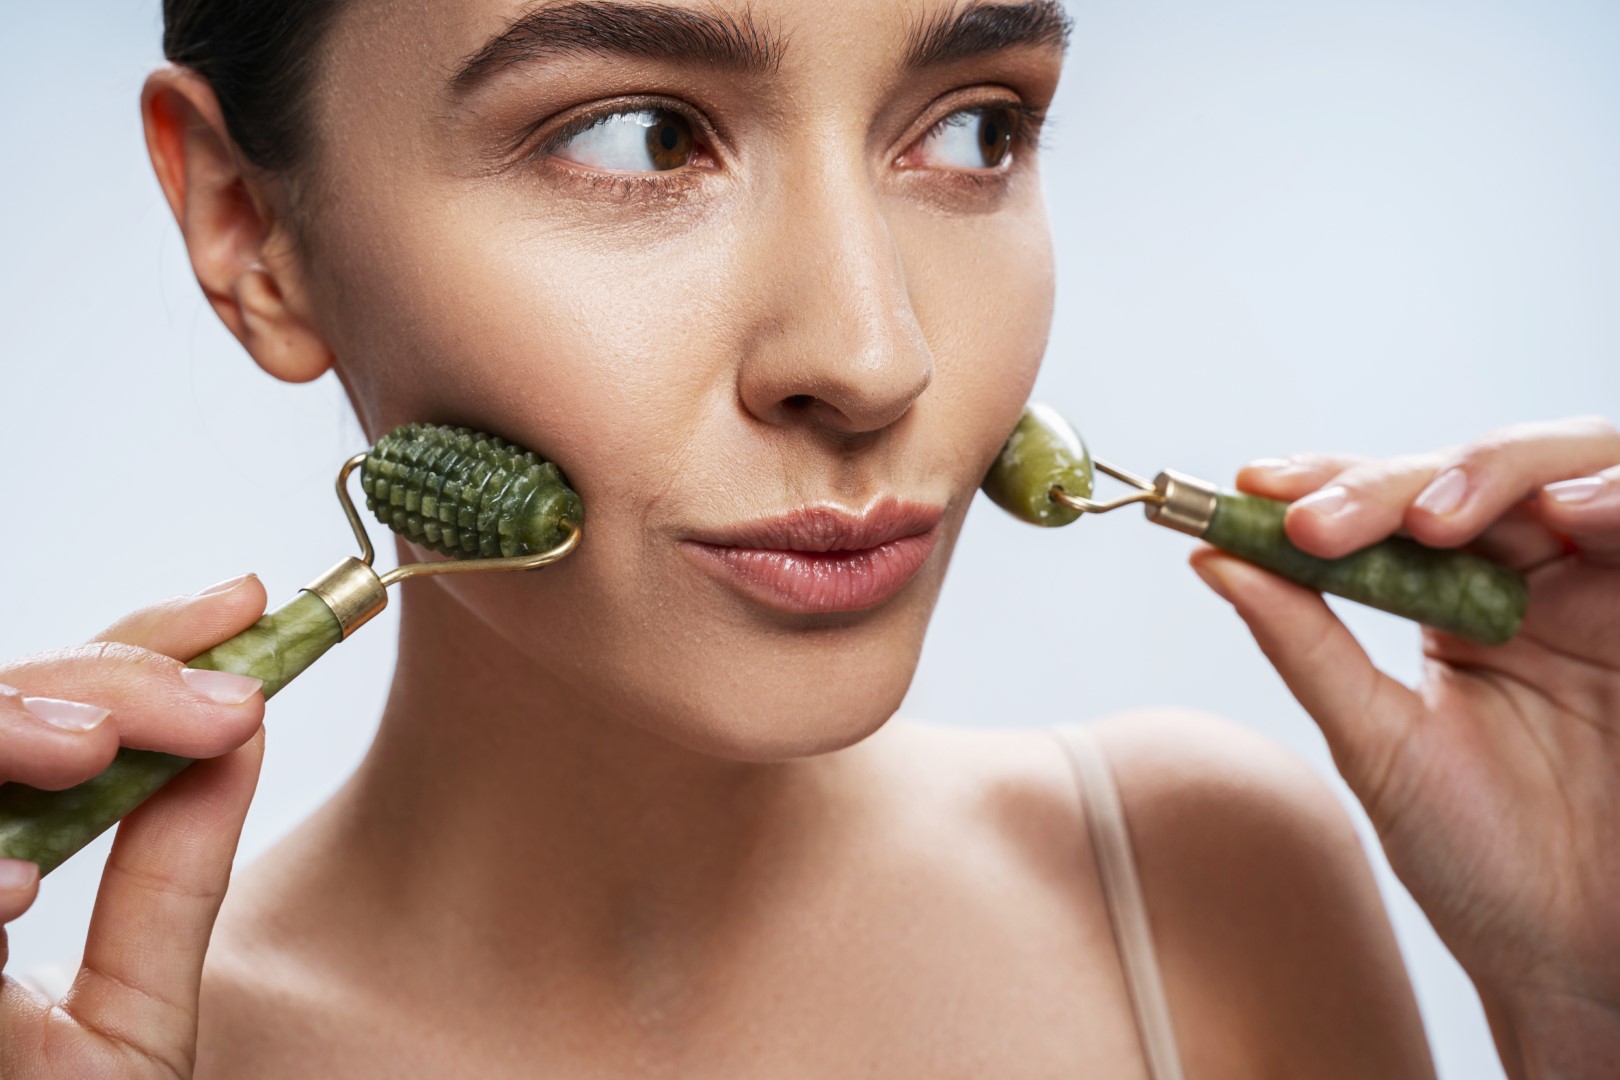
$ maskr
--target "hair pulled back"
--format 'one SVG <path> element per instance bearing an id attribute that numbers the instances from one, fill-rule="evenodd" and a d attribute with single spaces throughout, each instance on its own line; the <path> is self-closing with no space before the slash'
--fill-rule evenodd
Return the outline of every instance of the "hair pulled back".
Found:
<path id="1" fill-rule="evenodd" d="M 269 172 L 283 172 L 302 162 L 312 148 L 309 97 L 321 41 L 342 0 L 163 0 L 163 52 L 171 62 L 190 68 L 209 82 L 219 103 L 228 132 L 247 160 Z"/>

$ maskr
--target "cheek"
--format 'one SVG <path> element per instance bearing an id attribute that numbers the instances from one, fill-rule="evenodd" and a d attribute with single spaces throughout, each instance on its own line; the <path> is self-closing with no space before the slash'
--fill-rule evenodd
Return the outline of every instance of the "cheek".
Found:
<path id="1" fill-rule="evenodd" d="M 932 216 L 905 222 L 896 229 L 905 259 L 912 304 L 935 357 L 935 380 L 930 389 L 930 407 L 949 415 L 935 426 L 946 428 L 971 452 L 970 473 L 979 478 L 996 455 L 1027 401 L 1047 346 L 1053 311 L 1054 280 L 1052 246 L 1043 207 L 1037 193 L 1018 207 L 978 217 L 941 220 Z"/>
<path id="2" fill-rule="evenodd" d="M 710 235 L 703 244 L 660 242 L 656 236 L 601 236 L 537 214 L 528 220 L 510 196 L 489 200 L 466 199 L 431 213 L 400 204 L 374 215 L 415 221 L 412 230 L 389 229 L 384 221 L 351 218 L 343 227 L 367 240 L 344 247 L 358 256 L 332 270 L 352 284 L 343 290 L 340 355 L 371 436 L 409 419 L 459 423 L 504 435 L 563 465 L 590 508 L 603 506 L 626 487 L 646 491 L 666 482 L 716 419 L 712 402 L 734 400 L 735 299 L 747 290 L 735 261 L 738 245 Z"/>

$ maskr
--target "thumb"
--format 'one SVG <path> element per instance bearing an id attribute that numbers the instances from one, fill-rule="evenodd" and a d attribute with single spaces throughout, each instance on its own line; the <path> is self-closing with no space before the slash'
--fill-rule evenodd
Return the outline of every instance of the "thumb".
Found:
<path id="1" fill-rule="evenodd" d="M 1289 689 L 1322 730 L 1337 767 L 1377 826 L 1393 819 L 1383 811 L 1387 784 L 1406 736 L 1419 717 L 1422 702 L 1412 690 L 1376 668 L 1360 644 L 1328 606 L 1320 594 L 1204 544 L 1188 558 L 1193 570 L 1244 619 L 1263 653 L 1280 674 Z"/>
<path id="2" fill-rule="evenodd" d="M 232 861 L 261 766 L 264 736 L 262 727 L 248 743 L 223 756 L 196 762 L 121 822 L 98 891 L 79 976 L 59 1008 L 82 1026 L 171 1069 L 177 1075 L 187 1075 L 194 1059 L 201 974 L 212 928 L 230 879 Z"/>

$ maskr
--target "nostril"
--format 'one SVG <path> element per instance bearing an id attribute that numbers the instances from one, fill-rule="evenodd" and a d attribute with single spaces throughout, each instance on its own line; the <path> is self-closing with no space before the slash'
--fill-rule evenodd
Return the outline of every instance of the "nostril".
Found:
<path id="1" fill-rule="evenodd" d="M 806 394 L 795 394 L 784 399 L 782 403 L 785 408 L 794 411 L 802 411 L 810 406 L 814 400 L 813 396 Z"/>

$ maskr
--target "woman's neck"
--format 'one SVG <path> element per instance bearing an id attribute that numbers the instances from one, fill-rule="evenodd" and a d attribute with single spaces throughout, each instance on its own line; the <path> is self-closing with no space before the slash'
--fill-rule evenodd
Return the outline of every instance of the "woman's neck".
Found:
<path id="1" fill-rule="evenodd" d="M 722 956 L 727 935 L 746 933 L 758 900 L 806 870 L 816 826 L 863 754 L 862 748 L 778 764 L 728 761 L 690 750 L 579 700 L 484 625 L 444 589 L 424 586 L 403 603 L 397 671 L 379 734 L 361 767 L 339 793 L 268 861 L 278 906 L 298 905 L 305 914 L 283 913 L 281 932 L 312 926 L 322 951 L 340 950 L 398 991 L 428 972 L 457 969 L 481 980 L 506 979 L 529 995 L 559 984 L 578 1000 L 594 986 L 612 1001 L 643 1000 L 649 1008 L 704 974 L 704 958 Z"/>

